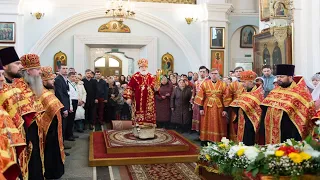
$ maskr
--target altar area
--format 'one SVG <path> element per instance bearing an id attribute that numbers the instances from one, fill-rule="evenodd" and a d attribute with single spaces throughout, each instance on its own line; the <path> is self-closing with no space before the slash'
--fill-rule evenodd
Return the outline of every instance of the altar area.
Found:
<path id="1" fill-rule="evenodd" d="M 89 151 L 89 166 L 93 167 L 96 166 L 113 166 L 137 164 L 150 164 L 173 163 L 178 163 L 197 162 L 199 151 L 199 147 L 173 130 L 156 129 L 155 138 L 151 139 L 143 140 L 134 137 L 131 130 L 108 130 L 97 132 L 93 132 L 90 134 Z"/>

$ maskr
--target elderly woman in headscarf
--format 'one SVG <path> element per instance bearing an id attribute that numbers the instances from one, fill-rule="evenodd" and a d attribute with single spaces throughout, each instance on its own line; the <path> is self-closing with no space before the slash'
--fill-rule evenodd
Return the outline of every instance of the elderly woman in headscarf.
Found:
<path id="1" fill-rule="evenodd" d="M 171 115 L 170 108 L 170 98 L 172 93 L 173 87 L 171 82 L 169 81 L 168 80 L 166 76 L 162 76 L 161 79 L 161 85 L 158 92 L 155 97 L 156 97 L 156 117 L 157 127 L 162 128 L 168 128 L 170 120 Z"/>
<path id="2" fill-rule="evenodd" d="M 178 83 L 178 87 L 174 88 L 173 92 L 171 96 L 171 101 L 170 105 L 172 113 L 171 122 L 175 127 L 178 131 L 184 132 L 191 131 L 191 122 L 192 116 L 191 109 L 192 107 L 190 101 L 192 96 L 192 92 L 190 87 L 186 85 L 186 80 L 182 79 L 179 79 Z"/>

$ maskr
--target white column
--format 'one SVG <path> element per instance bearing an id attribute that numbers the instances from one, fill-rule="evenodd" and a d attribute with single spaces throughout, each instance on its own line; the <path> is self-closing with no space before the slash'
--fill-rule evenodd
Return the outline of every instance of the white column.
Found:
<path id="1" fill-rule="evenodd" d="M 254 0 L 232 0 L 232 3 L 234 8 L 234 12 L 239 13 L 253 13 L 258 12 L 258 2 L 260 1 Z"/>
<path id="2" fill-rule="evenodd" d="M 320 31 L 318 23 L 320 19 L 319 9 L 320 5 L 319 0 L 311 0 L 308 4 L 301 0 L 295 0 L 294 4 L 295 8 L 294 13 L 294 36 L 293 40 L 294 46 L 293 53 L 294 63 L 296 66 L 296 71 L 295 69 L 296 74 L 302 75 L 308 80 L 310 80 L 310 77 L 315 73 L 320 71 L 320 64 L 319 60 L 320 56 L 320 47 L 319 43 L 320 37 Z"/>
<path id="3" fill-rule="evenodd" d="M 319 10 L 320 6 L 320 1 L 318 0 L 312 0 L 312 11 L 311 20 L 312 20 L 310 24 L 315 26 L 312 29 L 311 27 L 312 35 L 312 47 L 313 55 L 312 53 L 313 67 L 313 73 L 320 72 L 320 27 L 318 22 L 320 21 L 320 14 Z"/>
<path id="4" fill-rule="evenodd" d="M 224 52 L 224 72 L 227 73 L 229 65 L 228 52 L 229 46 L 228 41 L 228 17 L 230 13 L 232 8 L 231 4 L 228 4 L 224 3 L 222 4 L 207 4 L 205 9 L 207 9 L 207 16 L 201 23 L 201 57 L 202 61 L 206 67 L 210 69 L 211 67 L 211 53 L 212 49 L 210 47 L 210 27 L 225 27 L 225 36 L 224 41 L 225 45 L 225 49 L 220 49 L 225 51 Z"/>

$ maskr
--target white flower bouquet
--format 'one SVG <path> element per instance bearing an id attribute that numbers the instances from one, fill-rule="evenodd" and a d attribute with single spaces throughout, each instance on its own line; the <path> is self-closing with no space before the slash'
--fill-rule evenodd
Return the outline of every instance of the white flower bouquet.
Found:
<path id="1" fill-rule="evenodd" d="M 320 172 L 320 152 L 316 150 L 306 141 L 299 142 L 292 140 L 288 140 L 284 143 L 272 145 L 260 146 L 246 146 L 241 143 L 237 144 L 224 138 L 218 143 L 208 143 L 208 146 L 202 148 L 199 157 L 199 163 L 213 168 L 217 170 L 217 172 L 222 174 L 232 176 L 236 179 L 242 179 L 246 176 L 251 179 L 264 179 L 261 177 L 269 177 L 274 178 L 287 177 L 290 179 L 298 179 L 306 175 L 313 175 L 315 178 Z"/>

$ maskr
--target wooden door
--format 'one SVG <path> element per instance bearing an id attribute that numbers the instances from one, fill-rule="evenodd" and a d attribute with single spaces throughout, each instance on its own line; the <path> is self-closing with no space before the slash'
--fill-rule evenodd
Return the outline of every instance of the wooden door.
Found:
<path id="1" fill-rule="evenodd" d="M 95 70 L 99 70 L 103 76 L 120 76 L 122 73 L 122 62 L 120 59 L 113 55 L 107 55 L 103 57 L 96 60 L 94 64 L 95 64 Z"/>

